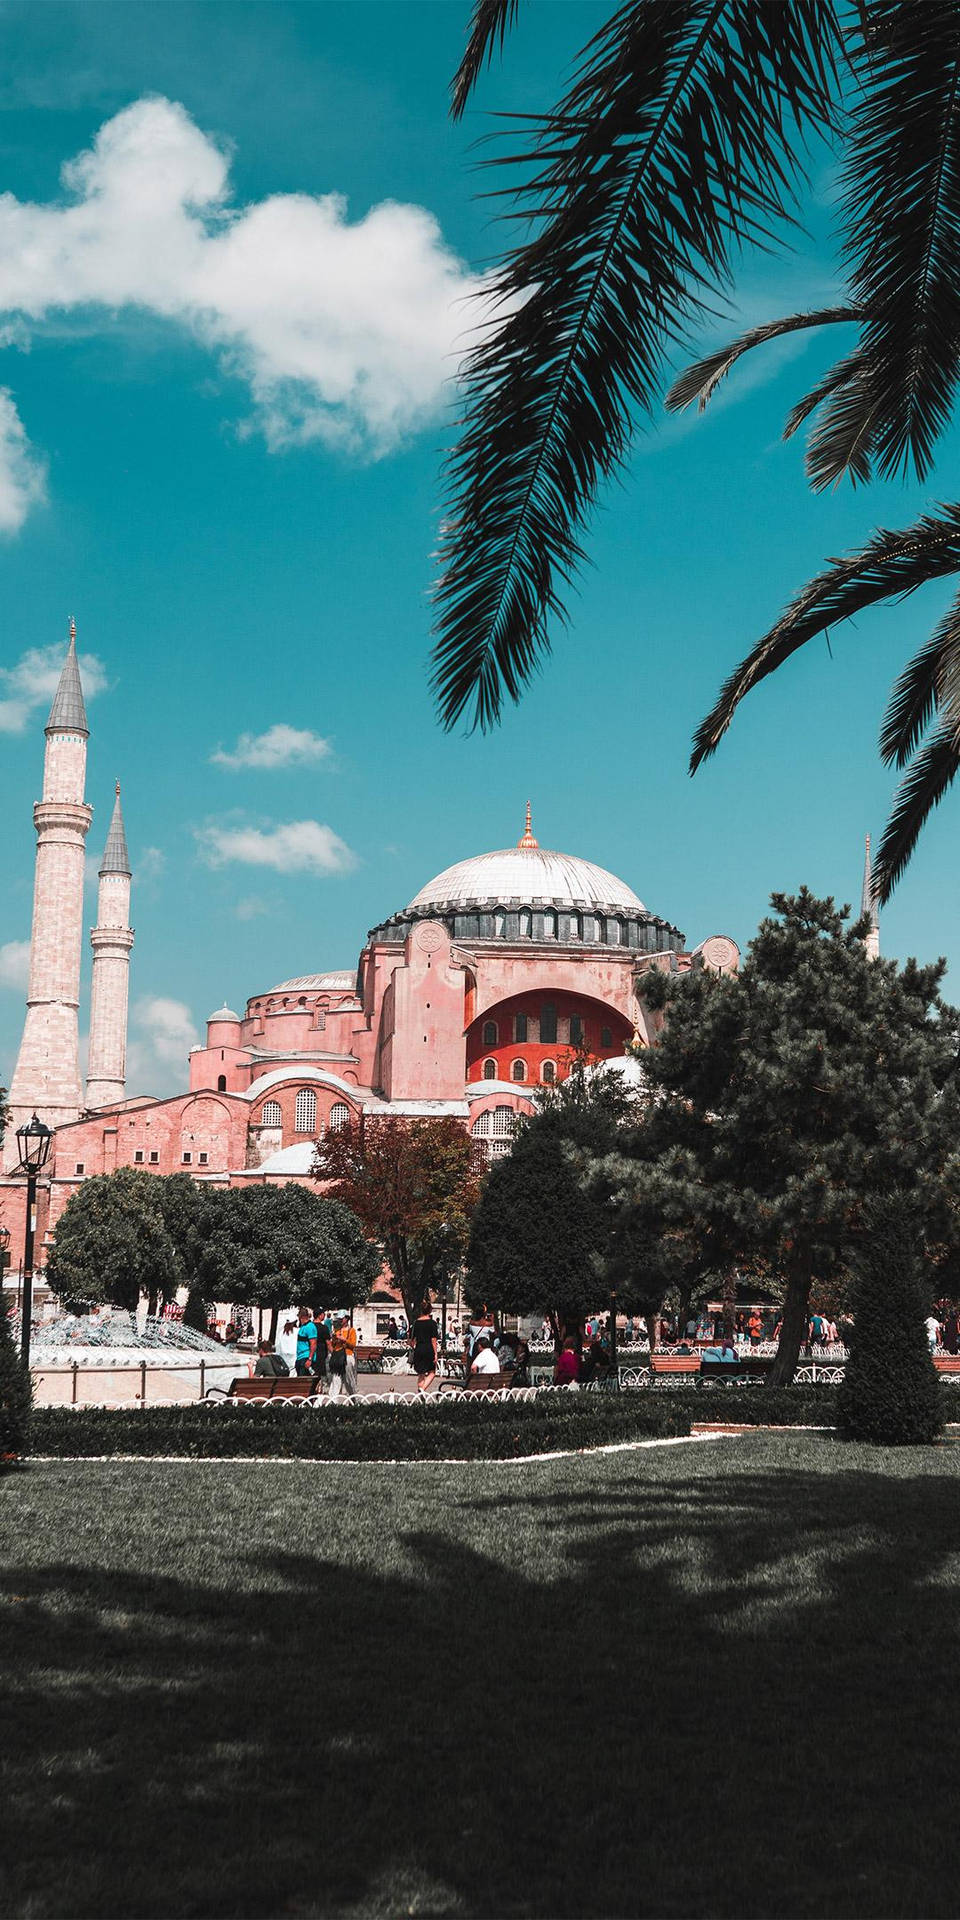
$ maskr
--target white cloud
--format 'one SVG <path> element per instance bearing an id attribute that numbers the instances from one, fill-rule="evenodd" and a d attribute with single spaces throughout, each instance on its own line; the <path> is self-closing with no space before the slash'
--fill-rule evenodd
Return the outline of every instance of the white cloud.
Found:
<path id="1" fill-rule="evenodd" d="M 65 644 L 57 644 L 28 650 L 12 668 L 0 670 L 0 733 L 15 733 L 24 731 L 37 710 L 49 707 L 58 684 L 66 653 Z M 107 683 L 102 662 L 94 654 L 81 654 L 79 662 L 85 700 L 90 701 L 103 691 Z"/>
<path id="2" fill-rule="evenodd" d="M 237 901 L 234 911 L 237 919 L 244 922 L 267 915 L 270 910 L 267 903 L 262 899 L 256 896 L 248 896 Z"/>
<path id="3" fill-rule="evenodd" d="M 347 872 L 357 864 L 355 854 L 330 827 L 312 819 L 281 824 L 271 828 L 209 826 L 196 832 L 202 857 L 208 865 L 216 867 L 233 862 L 270 868 L 283 873 L 304 872 L 327 875 Z"/>
<path id="4" fill-rule="evenodd" d="M 264 770 L 282 769 L 291 765 L 316 762 L 329 756 L 331 749 L 330 742 L 307 729 L 298 729 L 284 723 L 276 723 L 259 736 L 248 733 L 241 734 L 233 751 L 219 749 L 211 755 L 212 763 L 229 770 L 253 769 Z"/>
<path id="5" fill-rule="evenodd" d="M 163 850 L 155 846 L 146 846 L 137 857 L 137 880 L 157 878 L 164 870 L 166 865 L 166 855 Z"/>
<path id="6" fill-rule="evenodd" d="M 477 319 L 463 298 L 482 285 L 447 246 L 434 216 L 422 207 L 384 200 L 352 221 L 340 194 L 278 193 L 242 207 L 232 204 L 228 157 L 179 104 L 161 97 L 144 97 L 102 124 L 90 149 L 63 165 L 63 197 L 41 205 L 0 194 L 0 324 L 33 327 L 96 310 L 140 309 L 179 325 L 218 354 L 225 368 L 245 381 L 254 400 L 255 422 L 273 449 L 319 439 L 380 455 L 436 413 L 462 339 Z"/>
<path id="7" fill-rule="evenodd" d="M 25 991 L 28 980 L 30 960 L 30 940 L 8 942 L 0 946 L 0 986 L 11 988 L 20 991 Z"/>
<path id="8" fill-rule="evenodd" d="M 133 1036 L 128 1047 L 127 1062 L 128 1092 L 167 1091 L 175 1084 L 185 1085 L 187 1080 L 187 1057 L 191 1048 L 199 1042 L 199 1035 L 187 1005 L 181 1001 L 161 996 L 144 996 L 137 1001 L 132 1010 Z"/>
<path id="9" fill-rule="evenodd" d="M 9 389 L 0 387 L 0 532 L 10 534 L 18 532 L 32 506 L 46 498 L 46 462 L 31 446 Z"/>

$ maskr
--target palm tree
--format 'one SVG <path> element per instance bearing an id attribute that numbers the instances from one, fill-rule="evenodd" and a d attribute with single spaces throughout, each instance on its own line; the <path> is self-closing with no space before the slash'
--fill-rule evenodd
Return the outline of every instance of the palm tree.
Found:
<path id="1" fill-rule="evenodd" d="M 640 418 L 654 414 L 669 354 L 728 286 L 742 245 L 787 231 L 806 144 L 830 137 L 842 155 L 843 271 L 848 295 L 831 307 L 771 321 L 702 361 L 672 387 L 669 405 L 704 404 L 740 356 L 789 330 L 840 325 L 856 330 L 840 359 L 790 413 L 788 435 L 810 420 L 807 471 L 814 487 L 910 470 L 925 478 L 953 408 L 960 371 L 960 0 L 630 0 L 585 47 L 573 83 L 552 113 L 528 123 L 509 194 L 530 231 L 500 267 L 486 296 L 491 304 L 466 366 L 463 430 L 449 462 L 450 505 L 441 541 L 434 682 L 443 721 L 493 725 L 506 697 L 516 700 L 549 647 L 550 622 L 564 617 L 566 593 L 583 559 L 583 533 L 600 484 L 623 464 Z M 823 569 L 731 676 L 695 739 L 693 767 L 716 747 L 744 693 L 816 633 L 866 606 L 960 569 L 960 506 L 899 533 L 879 531 L 857 552 Z M 906 865 L 924 821 L 960 767 L 960 601 L 897 683 L 882 735 L 881 752 L 907 769 L 878 856 L 879 897 L 886 898 Z M 519 0 L 478 0 L 466 54 L 454 84 L 454 113 L 462 113 L 479 73 L 512 24 Z"/>

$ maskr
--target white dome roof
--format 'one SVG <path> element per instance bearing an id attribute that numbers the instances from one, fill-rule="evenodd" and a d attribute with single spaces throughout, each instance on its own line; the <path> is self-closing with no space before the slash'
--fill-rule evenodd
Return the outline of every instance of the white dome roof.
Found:
<path id="1" fill-rule="evenodd" d="M 448 867 L 421 889 L 410 903 L 410 908 L 462 906 L 483 901 L 581 905 L 588 907 L 606 907 L 633 914 L 647 912 L 641 900 L 623 881 L 591 861 L 534 846 L 518 846 L 473 857 Z"/>

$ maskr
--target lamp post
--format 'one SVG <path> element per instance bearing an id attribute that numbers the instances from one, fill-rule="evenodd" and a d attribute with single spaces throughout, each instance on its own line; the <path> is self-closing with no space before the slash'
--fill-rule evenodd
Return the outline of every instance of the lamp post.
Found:
<path id="1" fill-rule="evenodd" d="M 10 1230 L 5 1224 L 0 1224 L 0 1313 L 6 1310 L 5 1296 L 6 1272 L 9 1258 Z"/>
<path id="2" fill-rule="evenodd" d="M 52 1140 L 52 1131 L 34 1114 L 30 1122 L 16 1130 L 20 1170 L 27 1174 L 26 1226 L 23 1271 L 23 1289 L 21 1331 L 21 1353 L 24 1367 L 29 1368 L 33 1293 L 33 1273 L 36 1218 L 37 1178 L 47 1161 Z"/>

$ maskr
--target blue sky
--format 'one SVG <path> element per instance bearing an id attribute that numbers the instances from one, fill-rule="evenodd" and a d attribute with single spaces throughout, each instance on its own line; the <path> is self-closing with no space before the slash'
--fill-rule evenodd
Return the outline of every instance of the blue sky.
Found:
<path id="1" fill-rule="evenodd" d="M 445 104 L 469 9 L 457 4 L 56 4 L 4 7 L 8 59 L 0 99 L 0 737 L 4 768 L 0 854 L 0 1075 L 8 1084 L 22 1020 L 22 944 L 28 937 L 48 657 L 75 612 L 81 652 L 95 656 L 88 783 L 98 856 L 119 776 L 135 873 L 132 995 L 135 1091 L 182 1084 L 186 1044 L 224 995 L 234 1005 L 290 974 L 354 962 L 366 931 L 450 861 L 516 840 L 528 796 L 541 843 L 600 860 L 694 942 L 716 930 L 747 941 L 773 889 L 800 885 L 858 898 L 864 831 L 879 833 L 893 787 L 874 748 L 887 688 L 948 597 L 942 587 L 817 643 L 748 700 L 717 758 L 691 782 L 685 771 L 690 735 L 728 670 L 823 558 L 915 513 L 926 496 L 894 486 L 813 498 L 804 487 L 801 446 L 779 442 L 782 417 L 834 345 L 814 341 L 759 361 L 703 420 L 672 420 L 640 441 L 627 476 L 602 504 L 590 542 L 593 563 L 542 676 L 492 737 L 442 735 L 426 688 L 430 572 L 462 299 L 499 245 L 489 207 L 478 201 L 477 144 L 492 111 L 545 105 L 606 6 L 533 0 L 462 127 L 450 127 Z M 881 927 L 886 952 L 955 956 L 960 935 L 952 846 L 960 796 L 940 809 Z M 751 321 L 829 292 L 830 171 L 816 166 L 802 258 L 745 262 L 740 301 Z M 950 438 L 931 498 L 949 495 Z"/>

